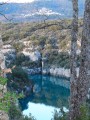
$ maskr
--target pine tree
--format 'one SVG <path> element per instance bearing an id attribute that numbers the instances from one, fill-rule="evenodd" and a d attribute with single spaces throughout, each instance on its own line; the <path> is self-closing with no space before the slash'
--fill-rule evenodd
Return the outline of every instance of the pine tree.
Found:
<path id="1" fill-rule="evenodd" d="M 79 112 L 77 111 L 79 111 L 78 107 L 78 103 L 77 94 L 78 96 L 77 89 L 77 74 L 76 70 L 77 64 L 76 65 L 77 58 L 77 54 L 76 56 L 77 52 L 77 46 L 78 32 L 78 0 L 72 0 L 73 10 L 73 17 L 72 26 L 72 30 L 71 37 L 72 35 L 71 46 L 71 59 L 69 60 L 71 60 L 70 64 L 71 62 L 70 69 L 71 74 L 70 79 L 70 109 L 69 116 L 69 120 L 76 120 L 77 117 Z"/>

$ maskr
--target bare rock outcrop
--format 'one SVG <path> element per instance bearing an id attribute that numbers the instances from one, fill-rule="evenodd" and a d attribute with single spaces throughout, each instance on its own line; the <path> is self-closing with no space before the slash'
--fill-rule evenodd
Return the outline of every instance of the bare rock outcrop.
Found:
<path id="1" fill-rule="evenodd" d="M 9 118 L 7 114 L 5 112 L 0 110 L 0 120 L 9 120 Z"/>
<path id="2" fill-rule="evenodd" d="M 2 70 L 5 69 L 5 59 L 4 55 L 2 51 L 3 43 L 1 36 L 0 37 L 0 72 L 1 70 L 0 74 L 1 76 L 5 76 L 2 74 Z"/>

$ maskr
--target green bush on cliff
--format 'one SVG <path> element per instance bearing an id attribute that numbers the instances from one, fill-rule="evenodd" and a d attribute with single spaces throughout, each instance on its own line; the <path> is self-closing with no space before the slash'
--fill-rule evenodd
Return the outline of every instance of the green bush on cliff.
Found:
<path id="1" fill-rule="evenodd" d="M 14 104 L 10 107 L 9 114 L 9 119 L 12 120 L 37 120 L 30 114 L 29 118 L 28 116 L 24 116 L 19 108 L 19 107 Z"/>
<path id="2" fill-rule="evenodd" d="M 0 110 L 2 110 L 6 112 L 8 112 L 13 102 L 14 105 L 15 104 L 17 99 L 20 98 L 24 97 L 23 96 L 22 94 L 18 95 L 15 93 L 9 92 L 5 92 L 7 93 L 4 93 L 2 97 L 0 99 Z"/>
<path id="3" fill-rule="evenodd" d="M 18 52 L 22 51 L 24 47 L 23 43 L 19 42 L 17 44 L 17 42 L 13 44 L 13 46 L 17 52 Z"/>
<path id="4" fill-rule="evenodd" d="M 0 76 L 0 83 L 1 85 L 5 85 L 7 83 L 8 79 L 6 78 L 4 78 Z"/>
<path id="5" fill-rule="evenodd" d="M 76 119 L 79 120 L 90 120 L 90 108 L 88 103 L 88 105 L 84 104 L 86 105 L 82 105 L 80 108 L 80 110 L 81 114 L 79 118 Z"/>
<path id="6" fill-rule="evenodd" d="M 29 93 L 28 91 L 29 95 L 31 92 L 31 88 L 32 84 L 28 77 L 28 75 L 21 67 L 17 67 L 12 70 L 12 75 L 11 73 L 9 77 L 8 75 L 9 82 L 8 80 L 8 86 L 10 90 L 15 92 L 16 93 L 20 93 L 24 92 L 24 96 L 25 95 L 27 94 L 25 86 L 29 87 L 30 89 Z"/>
<path id="7" fill-rule="evenodd" d="M 22 53 L 18 53 L 16 57 L 14 65 L 15 64 L 18 66 L 20 66 L 24 63 L 26 63 L 30 60 L 28 56 L 26 56 Z"/>
<path id="8" fill-rule="evenodd" d="M 54 113 L 54 115 L 52 119 L 50 120 L 67 120 L 68 113 L 65 113 L 63 110 L 63 108 L 61 108 L 60 111 L 55 110 Z"/>
<path id="9" fill-rule="evenodd" d="M 54 65 L 59 67 L 70 68 L 70 62 L 69 57 L 70 57 L 68 53 L 63 52 L 58 54 L 59 53 L 52 53 L 54 52 L 50 53 L 50 56 L 49 54 L 47 65 Z"/>
<path id="10" fill-rule="evenodd" d="M 15 77 L 21 79 L 23 81 L 21 82 L 26 81 L 28 80 L 28 76 L 26 72 L 20 67 L 16 67 L 16 68 L 12 70 L 12 75 L 14 79 Z"/>

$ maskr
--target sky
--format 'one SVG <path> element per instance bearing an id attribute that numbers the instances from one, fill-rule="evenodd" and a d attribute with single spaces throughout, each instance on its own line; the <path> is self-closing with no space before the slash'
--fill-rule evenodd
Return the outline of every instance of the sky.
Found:
<path id="1" fill-rule="evenodd" d="M 0 2 L 7 2 L 20 3 L 30 3 L 36 1 L 34 0 L 0 0 Z"/>
<path id="2" fill-rule="evenodd" d="M 23 115 L 29 116 L 30 112 L 32 116 L 33 116 L 38 120 L 51 120 L 51 119 L 53 116 L 54 111 L 57 110 L 58 113 L 60 110 L 60 108 L 57 108 L 50 106 L 38 103 L 34 103 L 30 102 L 28 104 L 28 108 L 23 111 Z M 63 111 L 66 112 L 68 112 L 68 109 L 65 107 L 63 107 Z M 31 110 L 31 108 L 32 108 L 32 109 Z"/>

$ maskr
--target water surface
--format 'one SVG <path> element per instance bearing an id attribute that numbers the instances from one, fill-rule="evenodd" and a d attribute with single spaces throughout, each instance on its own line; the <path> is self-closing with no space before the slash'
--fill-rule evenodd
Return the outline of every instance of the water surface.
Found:
<path id="1" fill-rule="evenodd" d="M 24 115 L 28 115 L 28 117 L 30 112 L 37 120 L 51 120 L 52 117 L 55 109 L 59 111 L 61 107 L 62 108 L 67 112 L 68 106 L 68 100 L 70 92 L 69 89 L 69 82 L 68 80 L 64 78 L 60 78 L 47 75 L 34 75 L 30 76 L 30 80 L 31 78 L 32 80 L 33 81 L 35 86 L 34 87 L 34 93 L 31 95 L 25 98 L 20 101 L 21 107 Z"/>

